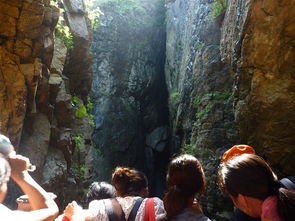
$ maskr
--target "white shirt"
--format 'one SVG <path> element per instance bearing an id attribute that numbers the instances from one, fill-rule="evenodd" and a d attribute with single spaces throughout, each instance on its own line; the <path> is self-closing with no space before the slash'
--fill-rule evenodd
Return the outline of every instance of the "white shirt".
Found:
<path id="1" fill-rule="evenodd" d="M 90 220 L 93 221 L 107 221 L 109 220 L 106 211 L 104 200 L 95 200 L 91 202 L 90 202 L 89 206 Z M 136 201 L 139 197 L 137 195 L 136 197 L 132 196 L 128 196 L 123 198 L 122 197 L 118 197 L 116 198 L 119 203 L 120 204 L 125 215 L 126 221 Z M 162 200 L 156 197 L 154 199 L 154 206 L 155 210 L 156 220 L 164 218 L 166 214 Z M 147 198 L 145 198 L 142 202 L 138 210 L 137 214 L 135 218 L 135 221 L 144 221 L 145 205 Z"/>

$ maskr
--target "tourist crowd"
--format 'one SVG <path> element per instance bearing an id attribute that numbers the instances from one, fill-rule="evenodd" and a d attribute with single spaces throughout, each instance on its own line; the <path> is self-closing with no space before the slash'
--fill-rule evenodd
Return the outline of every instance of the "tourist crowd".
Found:
<path id="1" fill-rule="evenodd" d="M 28 158 L 17 154 L 9 139 L 3 135 L 0 135 L 0 208 L 1 220 L 41 221 L 45 220 L 68 221 L 168 221 L 211 221 L 208 217 L 204 215 L 199 200 L 201 196 L 205 194 L 206 180 L 202 165 L 196 157 L 186 154 L 175 157 L 169 164 L 166 178 L 167 184 L 167 190 L 162 200 L 156 197 L 149 197 L 148 180 L 144 173 L 135 169 L 127 167 L 116 167 L 112 173 L 111 184 L 104 182 L 96 182 L 92 183 L 86 196 L 89 206 L 85 210 L 74 201 L 68 204 L 62 214 L 58 214 L 58 207 L 54 201 L 55 195 L 47 192 L 30 176 L 29 171 L 34 169 Z M 266 221 L 295 221 L 295 190 L 292 178 L 279 181 L 277 177 L 266 161 L 257 155 L 252 147 L 245 145 L 236 145 L 224 153 L 218 171 L 218 183 L 220 190 L 229 196 L 236 207 L 232 220 L 239 221 L 261 220 Z M 7 184 L 11 178 L 22 190 L 25 195 L 17 199 L 19 206 L 17 210 L 11 210 L 2 203 L 7 192 Z"/>

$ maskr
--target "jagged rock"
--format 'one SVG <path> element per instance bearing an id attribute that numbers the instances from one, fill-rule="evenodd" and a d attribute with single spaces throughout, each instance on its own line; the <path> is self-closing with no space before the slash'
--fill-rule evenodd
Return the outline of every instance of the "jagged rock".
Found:
<path id="1" fill-rule="evenodd" d="M 96 151 L 94 153 L 94 176 L 100 179 L 109 179 L 112 169 L 118 165 L 123 165 L 135 167 L 146 172 L 150 180 L 157 180 L 157 182 L 151 182 L 151 191 L 159 195 L 164 184 L 164 175 L 160 176 L 165 167 L 157 168 L 159 163 L 167 164 L 169 154 L 158 155 L 168 151 L 164 129 L 168 123 L 167 94 L 165 83 L 163 66 L 164 62 L 165 39 L 164 28 L 164 1 L 160 0 L 139 2 L 137 6 L 120 7 L 120 3 L 110 2 L 101 3 L 100 8 L 105 14 L 100 17 L 101 24 L 94 33 L 93 47 L 94 59 L 93 63 L 94 77 L 91 95 L 95 106 L 94 110 L 95 130 L 93 136 Z"/>
<path id="2" fill-rule="evenodd" d="M 272 0 L 266 1 L 244 1 L 236 0 L 230 2 L 223 26 L 222 45 L 221 49 L 223 58 L 231 64 L 237 80 L 236 85 L 236 97 L 235 110 L 236 120 L 239 126 L 242 142 L 252 145 L 260 155 L 264 156 L 272 166 L 280 169 L 279 173 L 286 175 L 290 175 L 294 174 L 295 140 L 294 134 L 295 128 L 295 95 L 294 91 L 295 79 L 294 74 L 295 70 L 293 65 L 294 61 L 295 52 L 293 43 L 295 38 L 294 20 L 295 6 L 289 1 L 280 2 Z"/>
<path id="3" fill-rule="evenodd" d="M 67 164 L 65 160 L 62 152 L 54 148 L 50 148 L 47 155 L 45 164 L 44 166 L 42 183 L 47 186 L 51 188 L 53 190 L 57 190 L 61 188 L 58 186 L 53 186 L 52 183 L 56 183 L 57 185 L 60 181 L 64 180 L 67 169 Z"/>
<path id="4" fill-rule="evenodd" d="M 64 3 L 66 7 L 66 10 L 70 11 L 69 12 L 69 13 L 80 14 L 84 15 L 85 11 L 84 8 L 83 1 L 81 0 L 64 0 Z"/>
<path id="5" fill-rule="evenodd" d="M 163 152 L 166 146 L 167 146 L 168 140 L 168 128 L 166 127 L 157 127 L 159 128 L 155 128 L 151 133 L 146 136 L 146 142 L 147 146 L 148 146 L 154 150 L 159 152 Z"/>
<path id="6" fill-rule="evenodd" d="M 66 18 L 71 31 L 74 37 L 81 38 L 85 40 L 89 40 L 90 36 L 87 23 L 86 18 L 84 14 L 84 10 L 83 1 L 81 0 L 68 0 L 64 1 L 65 4 Z"/>
<path id="7" fill-rule="evenodd" d="M 25 62 L 31 62 L 32 60 L 32 56 L 31 58 L 32 52 L 32 40 L 28 39 L 24 39 L 22 40 L 18 40 L 16 41 L 14 51 L 15 49 L 15 54 L 16 54 Z"/>
<path id="8" fill-rule="evenodd" d="M 51 73 L 54 73 L 59 75 L 60 76 L 62 75 L 62 71 L 63 71 L 66 58 L 67 50 L 67 49 L 64 44 L 62 40 L 58 38 L 55 39 L 55 44 L 53 58 L 52 60 L 50 69 Z"/>
<path id="9" fill-rule="evenodd" d="M 37 38 L 40 34 L 41 30 L 41 26 L 43 22 L 44 12 L 44 5 L 42 4 L 42 0 L 35 0 L 30 2 L 28 1 L 24 1 L 20 15 L 17 25 L 17 29 L 19 34 L 24 37 L 31 39 Z"/>
<path id="10" fill-rule="evenodd" d="M 25 78 L 28 91 L 27 100 L 27 111 L 30 113 L 35 113 L 37 112 L 36 107 L 36 102 L 35 100 L 38 87 L 38 83 L 41 76 L 42 70 L 42 65 L 38 59 L 35 59 L 35 62 L 32 64 L 21 64 L 19 65 L 21 72 L 24 76 Z"/>
<path id="11" fill-rule="evenodd" d="M 20 70 L 19 66 L 19 58 L 15 55 L 8 52 L 0 45 L 0 73 L 1 71 L 0 80 L 0 105 L 1 109 L 0 114 L 0 131 L 8 136 L 17 149 L 18 146 L 22 129 L 22 126 L 26 111 L 26 103 L 27 89 L 24 76 Z"/>
<path id="12" fill-rule="evenodd" d="M 230 97 L 233 81 L 228 65 L 224 64 L 221 60 L 219 45 L 221 35 L 220 31 L 223 17 L 223 10 L 217 15 L 212 15 L 213 7 L 212 1 L 189 1 L 176 0 L 167 3 L 167 23 L 166 58 L 165 73 L 167 85 L 169 92 L 169 103 L 172 143 L 171 151 L 176 152 L 180 151 L 196 155 L 199 160 L 206 166 L 205 170 L 208 178 L 208 188 L 203 207 L 204 211 L 217 220 L 223 220 L 215 215 L 219 212 L 226 210 L 231 210 L 231 203 L 216 191 L 217 177 L 212 175 L 216 173 L 218 165 L 217 159 L 219 158 L 217 150 L 231 146 L 239 139 L 233 123 L 234 119 Z M 233 133 L 226 137 L 226 134 L 229 129 Z M 217 198 L 220 203 L 216 203 Z"/>
<path id="13" fill-rule="evenodd" d="M 16 32 L 17 19 L 19 16 L 19 9 L 16 7 L 12 5 L 11 5 L 6 1 L 0 1 L 0 6 L 1 10 L 0 17 L 0 24 L 1 28 L 0 31 L 0 35 L 3 36 L 10 37 L 15 36 Z"/>
<path id="14" fill-rule="evenodd" d="M 64 82 L 61 83 L 56 99 L 56 101 L 54 110 L 55 116 L 57 120 L 58 126 L 68 128 L 72 127 L 71 126 L 72 121 L 71 108 L 71 95 L 66 92 L 65 86 Z"/>
<path id="15" fill-rule="evenodd" d="M 73 1 L 65 1 L 66 21 L 68 25 L 73 36 L 73 40 L 74 46 L 73 50 L 70 50 L 68 64 L 64 71 L 65 75 L 69 77 L 70 81 L 70 90 L 72 94 L 80 95 L 85 97 L 90 91 L 91 86 L 92 82 L 92 74 L 91 67 L 92 57 L 89 48 L 90 48 L 91 32 L 90 22 L 87 17 L 83 13 L 79 13 L 80 9 L 77 8 L 81 7 L 84 8 L 82 0 L 77 0 Z"/>
<path id="16" fill-rule="evenodd" d="M 50 137 L 50 124 L 47 116 L 41 113 L 37 113 L 26 118 L 23 132 L 20 144 L 19 151 L 22 155 L 30 156 L 30 160 L 32 164 L 36 165 L 37 169 L 34 173 L 35 177 L 41 180 L 42 176 L 43 166 L 44 166 L 46 157 L 47 155 Z"/>
<path id="17" fill-rule="evenodd" d="M 67 187 L 70 193 L 71 190 L 73 192 L 67 196 L 75 195 L 73 191 L 72 190 L 75 188 L 69 188 L 70 184 L 69 186 L 68 184 L 66 188 L 66 183 L 65 180 L 67 180 L 67 164 L 64 158 L 63 154 L 60 150 L 53 148 L 49 148 L 44 167 L 43 174 L 42 185 L 47 191 L 52 192 L 56 195 L 57 195 L 57 199 L 55 200 L 59 206 L 63 206 L 66 202 L 64 202 L 65 192 Z"/>

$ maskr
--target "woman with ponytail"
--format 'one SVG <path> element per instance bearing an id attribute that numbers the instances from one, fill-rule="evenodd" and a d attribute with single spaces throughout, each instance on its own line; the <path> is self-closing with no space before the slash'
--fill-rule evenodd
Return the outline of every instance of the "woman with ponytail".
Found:
<path id="1" fill-rule="evenodd" d="M 167 182 L 168 190 L 165 194 L 164 199 L 164 205 L 167 215 L 166 220 L 179 221 L 177 220 L 196 221 L 211 221 L 207 217 L 203 215 L 199 204 L 195 197 L 198 195 L 202 195 L 205 189 L 205 177 L 202 166 L 198 160 L 193 156 L 185 154 L 177 157 L 172 160 L 169 165 L 167 176 Z"/>
<path id="2" fill-rule="evenodd" d="M 229 195 L 236 207 L 252 217 L 261 217 L 262 220 L 277 221 L 295 221 L 295 192 L 285 189 L 280 183 L 270 167 L 262 158 L 254 154 L 243 154 L 241 155 L 232 157 L 221 164 L 219 171 L 219 185 L 222 191 Z"/>

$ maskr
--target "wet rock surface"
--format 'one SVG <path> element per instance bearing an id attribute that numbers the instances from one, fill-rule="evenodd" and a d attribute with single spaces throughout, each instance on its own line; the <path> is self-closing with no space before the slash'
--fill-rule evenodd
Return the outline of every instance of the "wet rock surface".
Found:
<path id="1" fill-rule="evenodd" d="M 92 48 L 94 59 L 93 67 L 94 73 L 92 90 L 91 95 L 94 102 L 95 127 L 93 138 L 97 152 L 95 156 L 95 176 L 100 179 L 109 180 L 112 170 L 119 165 L 131 166 L 144 171 L 150 179 L 158 180 L 157 183 L 151 181 L 151 190 L 154 194 L 157 185 L 163 190 L 164 177 L 155 176 L 156 169 L 162 171 L 166 169 L 157 167 L 157 161 L 167 162 L 169 154 L 156 160 L 156 156 L 167 151 L 168 140 L 161 135 L 155 135 L 154 129 L 167 127 L 168 121 L 167 96 L 163 66 L 165 57 L 164 6 L 164 2 L 160 0 L 144 1 L 128 5 L 115 4 L 111 2 L 100 5 L 100 10 L 105 14 L 100 17 L 101 25 L 95 30 Z M 152 137 L 153 141 L 149 141 Z"/>

